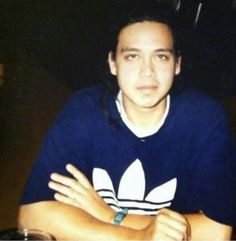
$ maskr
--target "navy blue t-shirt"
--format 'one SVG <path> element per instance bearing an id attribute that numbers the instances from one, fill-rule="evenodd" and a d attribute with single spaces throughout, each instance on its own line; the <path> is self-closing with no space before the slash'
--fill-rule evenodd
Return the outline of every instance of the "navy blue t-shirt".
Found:
<path id="1" fill-rule="evenodd" d="M 220 106 L 210 98 L 197 91 L 186 92 L 170 96 L 170 110 L 164 123 L 157 133 L 144 138 L 139 138 L 133 134 L 123 122 L 118 112 L 114 96 L 109 96 L 107 104 L 107 108 L 110 115 L 115 121 L 111 122 L 101 107 L 101 87 L 97 86 L 80 91 L 73 96 L 61 112 L 45 138 L 38 158 L 34 165 L 20 203 L 27 204 L 47 200 L 53 200 L 53 191 L 48 188 L 49 177 L 52 172 L 57 172 L 68 176 L 64 165 L 71 163 L 84 173 L 93 185 L 95 189 L 111 207 L 117 210 L 127 207 L 130 213 L 145 215 L 155 215 L 160 208 L 168 207 L 181 213 L 196 213 L 201 211 L 210 218 L 219 222 L 236 226 L 235 219 L 235 180 L 234 176 L 236 157 L 234 144 L 229 132 L 228 123 L 224 113 Z"/>

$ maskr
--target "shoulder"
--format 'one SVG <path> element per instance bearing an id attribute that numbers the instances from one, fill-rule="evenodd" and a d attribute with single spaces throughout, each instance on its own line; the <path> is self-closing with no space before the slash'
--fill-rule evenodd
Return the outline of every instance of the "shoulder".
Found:
<path id="1" fill-rule="evenodd" d="M 96 86 L 95 86 L 84 89 L 78 91 L 70 98 L 61 111 L 58 116 L 59 119 L 63 118 L 73 120 L 73 119 L 77 119 L 79 117 L 81 119 L 85 118 L 87 116 L 91 116 L 98 113 L 100 110 L 100 105 L 102 93 L 102 86 L 98 85 Z"/>
<path id="2" fill-rule="evenodd" d="M 44 141 L 44 145 L 49 149 L 54 149 L 53 145 L 59 147 L 60 152 L 64 152 L 72 147 L 78 150 L 79 148 L 84 149 L 88 148 L 90 141 L 90 137 L 95 133 L 101 129 L 100 127 L 106 125 L 104 121 L 102 112 L 100 110 L 100 97 L 102 93 L 102 87 L 96 86 L 81 90 L 77 92 L 72 96 L 59 113 L 54 121 L 49 128 L 46 135 Z M 78 146 L 78 139 L 80 144 Z"/>
<path id="3" fill-rule="evenodd" d="M 104 116 L 101 110 L 101 98 L 103 91 L 102 86 L 93 86 L 95 87 L 90 87 L 79 91 L 74 94 L 67 102 L 59 113 L 49 129 L 49 132 L 61 132 L 65 133 L 66 132 L 73 136 L 79 134 L 87 133 L 89 129 L 95 130 L 97 126 L 104 125 L 104 119 L 103 121 Z"/>
<path id="4" fill-rule="evenodd" d="M 188 90 L 176 95 L 171 97 L 172 104 L 171 111 L 172 115 L 171 116 L 172 122 L 174 126 L 178 125 L 179 129 L 183 130 L 187 133 L 193 133 L 197 135 L 204 132 L 204 136 L 205 134 L 214 132 L 216 130 L 223 132 L 229 132 L 229 123 L 228 118 L 224 109 L 222 105 L 217 101 L 213 98 L 197 90 Z"/>
<path id="5" fill-rule="evenodd" d="M 197 90 L 186 90 L 177 95 L 173 96 L 173 103 L 179 113 L 184 114 L 186 118 L 187 117 L 209 118 L 213 118 L 217 116 L 221 116 L 222 118 L 225 116 L 225 112 L 223 107 L 222 106 L 218 101 L 202 92 Z"/>
<path id="6" fill-rule="evenodd" d="M 99 102 L 102 95 L 102 86 L 98 85 L 91 87 L 77 91 L 69 100 L 66 104 L 65 106 L 66 108 L 80 106 L 82 105 L 84 108 L 82 109 L 86 110 L 87 108 L 96 107 L 94 108 L 98 107 Z"/>

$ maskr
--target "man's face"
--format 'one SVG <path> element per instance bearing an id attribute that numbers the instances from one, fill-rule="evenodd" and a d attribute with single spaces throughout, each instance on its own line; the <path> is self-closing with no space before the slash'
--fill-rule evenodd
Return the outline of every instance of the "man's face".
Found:
<path id="1" fill-rule="evenodd" d="M 146 22 L 135 23 L 123 28 L 119 34 L 117 47 L 115 57 L 113 58 L 112 53 L 109 53 L 108 63 L 109 61 L 110 70 L 113 75 L 117 76 L 118 84 L 123 94 L 123 101 L 125 108 L 157 108 L 165 103 L 166 97 L 173 83 L 174 76 L 180 73 L 180 65 L 181 59 L 175 57 L 173 50 L 173 39 L 171 31 L 167 25 L 155 22 L 144 21 Z"/>

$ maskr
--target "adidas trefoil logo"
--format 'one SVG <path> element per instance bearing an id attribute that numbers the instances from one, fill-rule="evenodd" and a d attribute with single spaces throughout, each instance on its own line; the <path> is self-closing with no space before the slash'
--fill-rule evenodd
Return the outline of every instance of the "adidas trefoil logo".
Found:
<path id="1" fill-rule="evenodd" d="M 98 168 L 93 168 L 93 185 L 95 189 L 98 193 L 104 200 L 108 204 L 117 211 L 125 207 L 129 208 L 129 213 L 145 215 L 155 215 L 159 209 L 170 206 L 175 194 L 177 185 L 177 178 L 174 178 L 167 182 L 157 187 L 150 191 L 148 195 L 144 198 L 146 184 L 145 175 L 142 165 L 141 161 L 137 158 L 127 169 L 122 176 L 120 181 L 117 196 L 114 189 L 113 184 L 109 175 L 104 169 Z"/>

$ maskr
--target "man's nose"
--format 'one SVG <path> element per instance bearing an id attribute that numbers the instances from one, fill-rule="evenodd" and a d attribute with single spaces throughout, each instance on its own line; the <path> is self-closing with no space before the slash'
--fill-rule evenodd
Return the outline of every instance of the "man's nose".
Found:
<path id="1" fill-rule="evenodd" d="M 141 73 L 142 77 L 147 78 L 153 76 L 154 72 L 154 67 L 151 59 L 146 59 L 145 61 L 144 59 L 141 65 Z"/>

